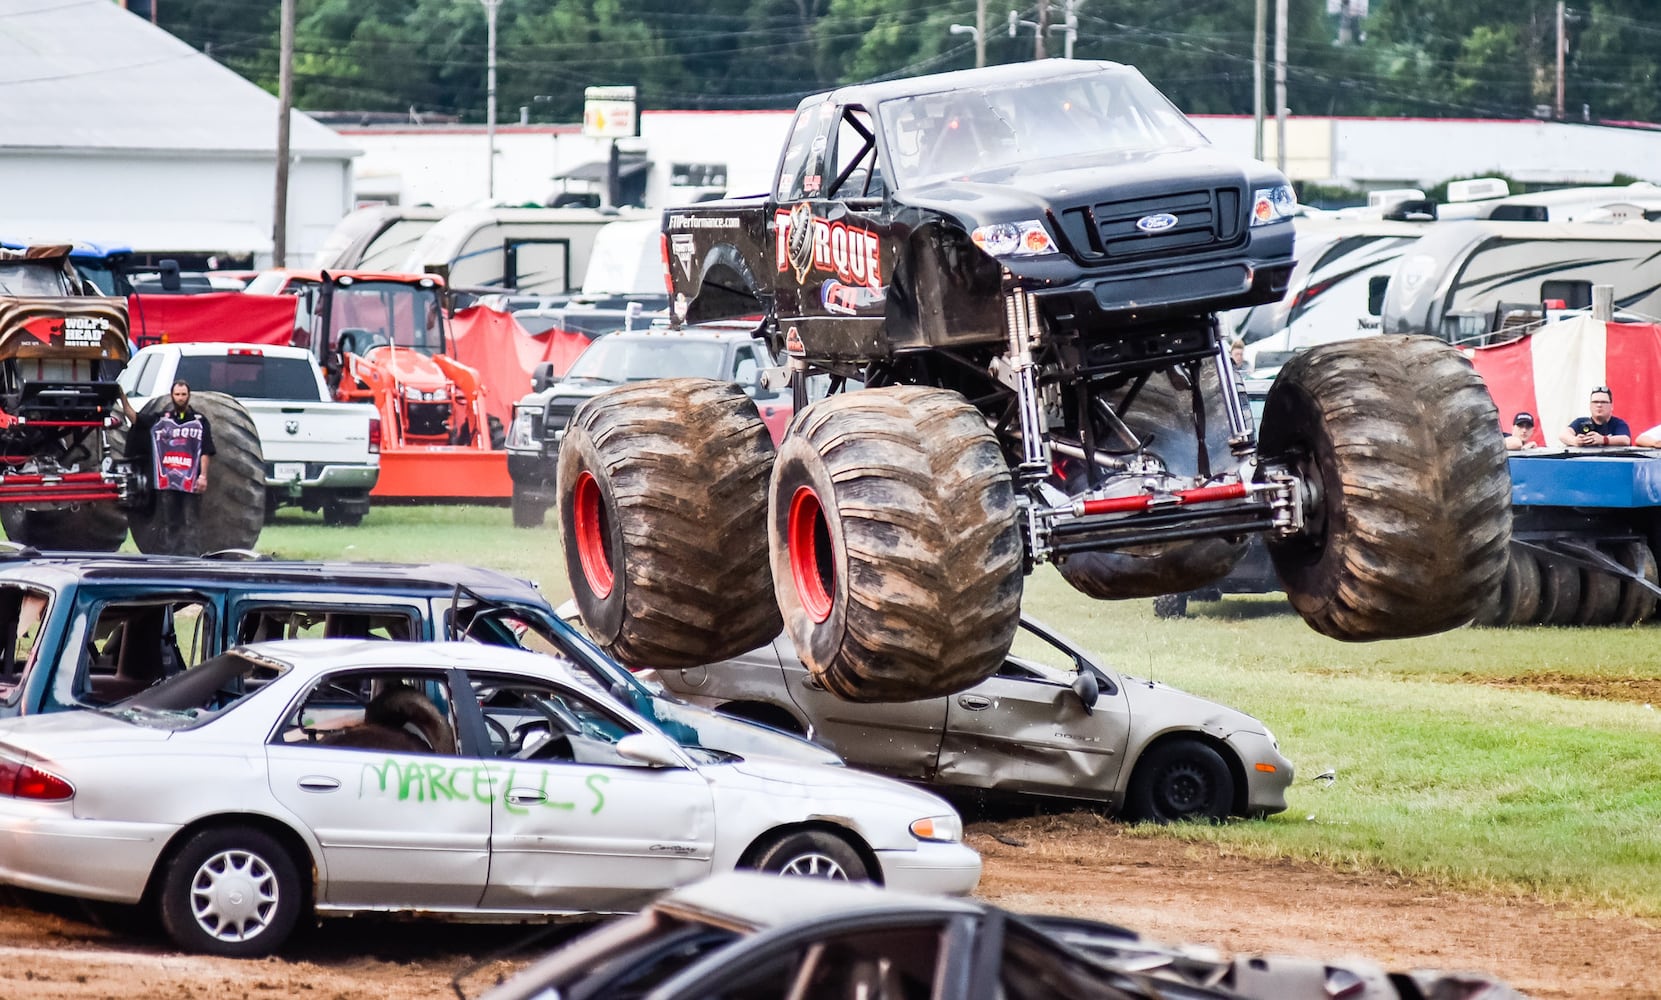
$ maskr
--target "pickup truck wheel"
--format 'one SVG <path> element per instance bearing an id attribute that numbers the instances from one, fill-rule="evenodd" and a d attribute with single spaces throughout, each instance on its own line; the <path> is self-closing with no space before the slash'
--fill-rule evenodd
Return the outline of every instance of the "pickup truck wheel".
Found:
<path id="1" fill-rule="evenodd" d="M 578 409 L 561 444 L 557 468 L 561 541 L 572 592 L 587 631 L 612 657 L 628 665 L 671 669 L 692 667 L 731 657 L 772 641 L 782 628 L 767 566 L 766 536 L 757 529 L 766 514 L 766 484 L 775 449 L 753 401 L 732 383 L 709 379 L 678 378 L 642 382 L 601 393 Z"/>
<path id="2" fill-rule="evenodd" d="M 9 540 L 44 550 L 57 550 L 111 552 L 118 550 L 127 537 L 127 521 L 125 513 L 113 503 L 86 504 L 76 510 L 29 510 L 10 505 L 0 506 L 0 522 Z"/>
<path id="3" fill-rule="evenodd" d="M 1211 537 L 1071 554 L 1056 562 L 1060 574 L 1072 587 L 1094 599 L 1122 599 L 1160 596 L 1196 590 L 1222 578 L 1242 559 L 1248 545 L 1245 537 Z M 1158 459 L 1170 473 L 1191 477 L 1199 473 L 1191 396 L 1186 376 L 1175 368 L 1149 376 L 1128 407 L 1123 405 L 1124 391 L 1109 400 L 1115 412 L 1146 446 L 1144 453 Z M 1228 444 L 1229 424 L 1214 365 L 1201 368 L 1200 387 L 1206 410 L 1206 447 L 1212 471 L 1235 467 Z M 1051 482 L 1073 496 L 1089 488 L 1083 462 L 1070 459 L 1060 464 Z M 1097 441 L 1114 441 L 1112 427 L 1097 426 Z"/>
<path id="4" fill-rule="evenodd" d="M 194 538 L 180 538 L 167 532 L 155 504 L 128 512 L 134 543 L 144 553 L 197 555 L 222 549 L 254 547 L 260 535 L 266 507 L 265 465 L 256 426 L 248 413 L 234 398 L 219 392 L 193 392 L 190 404 L 208 418 L 216 450 L 210 464 L 207 489 L 201 497 Z M 150 462 L 149 449 L 144 447 L 139 461 Z M 166 396 L 145 406 L 145 412 L 158 403 L 165 406 Z"/>
<path id="5" fill-rule="evenodd" d="M 771 483 L 768 519 L 773 581 L 788 633 L 812 675 L 837 696 L 858 702 L 918 700 L 964 690 L 997 670 L 1010 646 L 1018 623 L 1023 556 L 1009 467 L 985 419 L 956 392 L 916 386 L 896 386 L 831 396 L 798 413 L 781 447 Z"/>
<path id="6" fill-rule="evenodd" d="M 1651 591 L 1629 580 L 1622 580 L 1621 585 L 1621 595 L 1615 619 L 1616 624 L 1633 625 L 1646 621 L 1655 613 L 1658 597 Z M 1650 547 L 1641 540 L 1621 545 L 1616 554 L 1616 559 L 1629 569 L 1634 571 L 1653 584 L 1658 581 L 1657 561 Z"/>
<path id="7" fill-rule="evenodd" d="M 526 494 L 515 484 L 510 502 L 510 506 L 513 526 L 521 528 L 538 528 L 543 525 L 546 513 L 550 505 L 544 501 Z"/>
<path id="8" fill-rule="evenodd" d="M 1262 421 L 1260 469 L 1286 468 L 1301 480 L 1306 525 L 1296 536 L 1268 538 L 1269 552 L 1294 607 L 1318 632 L 1349 642 L 1430 634 L 1468 623 L 1505 573 L 1511 521 L 1509 472 L 1495 405 L 1468 361 L 1448 344 L 1424 336 L 1377 336 L 1320 346 L 1294 356 L 1282 369 L 1267 398 Z"/>
<path id="9" fill-rule="evenodd" d="M 1538 624 L 1562 626 L 1571 624 L 1579 609 L 1581 592 L 1581 572 L 1577 566 L 1554 560 L 1543 560 L 1542 567 L 1541 605 L 1536 620 Z"/>
<path id="10" fill-rule="evenodd" d="M 1541 597 L 1541 571 L 1539 562 L 1531 553 L 1514 545 L 1510 550 L 1505 585 L 1512 587 L 1515 595 L 1510 619 L 1504 625 L 1525 625 L 1531 623 L 1539 612 Z"/>

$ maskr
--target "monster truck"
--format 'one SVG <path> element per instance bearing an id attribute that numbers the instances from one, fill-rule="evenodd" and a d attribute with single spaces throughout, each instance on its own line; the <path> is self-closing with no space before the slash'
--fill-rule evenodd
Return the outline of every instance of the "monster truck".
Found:
<path id="1" fill-rule="evenodd" d="M 768 194 L 665 211 L 664 258 L 678 325 L 751 315 L 786 366 L 799 409 L 776 452 L 749 399 L 730 387 L 695 379 L 633 386 L 598 396 L 576 413 L 558 459 L 561 528 L 573 591 L 586 626 L 617 659 L 664 668 L 713 661 L 768 641 L 783 622 L 819 684 L 852 701 L 905 700 L 963 689 L 998 667 L 1017 625 L 1023 573 L 1048 560 L 1074 587 L 1095 598 L 1145 597 L 1197 589 L 1227 573 L 1254 534 L 1263 535 L 1293 605 L 1317 631 L 1348 641 L 1426 634 L 1467 623 L 1505 568 L 1510 519 L 1508 474 L 1494 405 L 1467 361 L 1447 345 L 1424 337 L 1376 338 L 1317 347 L 1287 364 L 1271 390 L 1257 431 L 1219 333 L 1218 311 L 1279 299 L 1292 269 L 1293 192 L 1284 176 L 1258 163 L 1223 156 L 1132 67 L 1054 60 L 845 87 L 801 102 Z M 867 386 L 807 404 L 806 379 L 819 373 Z"/>
<path id="2" fill-rule="evenodd" d="M 156 522 L 148 439 L 134 438 L 129 451 L 116 378 L 131 355 L 125 300 L 103 296 L 71 266 L 67 244 L 0 251 L 0 520 L 8 538 L 40 548 L 114 550 L 124 542 L 130 525 L 137 545 L 146 552 L 174 543 L 199 552 L 252 546 L 258 538 L 263 515 L 264 467 L 253 421 L 234 399 L 211 391 L 193 395 L 192 404 L 211 420 L 217 450 L 209 487 L 203 497 L 195 537 L 168 541 Z"/>

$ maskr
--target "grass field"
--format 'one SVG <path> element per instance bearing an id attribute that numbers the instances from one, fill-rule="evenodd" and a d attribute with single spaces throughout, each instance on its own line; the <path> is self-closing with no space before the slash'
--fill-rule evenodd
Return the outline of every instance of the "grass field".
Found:
<path id="1" fill-rule="evenodd" d="M 1075 593 L 1051 570 L 1041 570 L 1028 581 L 1026 609 L 1129 673 L 1162 681 L 1239 707 L 1267 721 L 1298 770 L 1286 813 L 1266 820 L 1145 833 L 1203 839 L 1246 854 L 1312 859 L 1338 867 L 1425 876 L 1458 886 L 1534 892 L 1552 898 L 1661 918 L 1661 712 L 1661 628 L 1464 630 L 1422 639 L 1349 646 L 1315 634 L 1278 598 L 1238 598 L 1192 606 L 1189 620 L 1156 620 L 1149 601 L 1095 602 Z M 260 548 L 285 557 L 468 562 L 535 579 L 555 604 L 569 596 L 552 515 L 542 530 L 513 529 L 505 507 L 377 507 L 359 529 L 325 528 L 316 517 L 286 513 L 265 531 Z"/>

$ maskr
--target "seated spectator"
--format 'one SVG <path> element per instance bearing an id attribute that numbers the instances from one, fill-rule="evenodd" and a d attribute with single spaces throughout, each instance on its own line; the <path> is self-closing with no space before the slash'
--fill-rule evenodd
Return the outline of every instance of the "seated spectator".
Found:
<path id="1" fill-rule="evenodd" d="M 1516 414 L 1513 420 L 1511 431 L 1505 436 L 1505 443 L 1507 450 L 1520 450 L 1535 449 L 1537 445 L 1533 438 L 1535 430 L 1535 420 L 1531 413 L 1524 411 Z"/>
<path id="2" fill-rule="evenodd" d="M 1632 444 L 1630 428 L 1624 420 L 1613 415 L 1612 393 L 1608 386 L 1597 386 L 1590 393 L 1590 416 L 1575 418 L 1559 436 L 1563 444 L 1573 447 L 1592 447 L 1625 446 Z"/>

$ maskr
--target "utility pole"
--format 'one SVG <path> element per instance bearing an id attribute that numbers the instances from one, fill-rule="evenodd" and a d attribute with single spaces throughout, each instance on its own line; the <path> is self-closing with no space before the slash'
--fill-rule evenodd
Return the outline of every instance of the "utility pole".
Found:
<path id="1" fill-rule="evenodd" d="M 1079 0 L 1064 0 L 1063 14 L 1063 23 L 1058 26 L 1051 26 L 1050 31 L 1058 31 L 1062 33 L 1064 42 L 1063 56 L 1067 59 L 1072 59 L 1077 35 L 1077 28 L 1078 20 L 1076 10 Z"/>
<path id="2" fill-rule="evenodd" d="M 1255 24 L 1253 54 L 1253 96 L 1255 149 L 1254 158 L 1262 160 L 1264 153 L 1264 101 L 1267 0 L 1255 0 Z"/>
<path id="3" fill-rule="evenodd" d="M 1047 58 L 1046 38 L 1049 28 L 1049 0 L 1038 0 L 1035 39 L 1034 60 L 1042 60 Z"/>
<path id="4" fill-rule="evenodd" d="M 986 65 L 986 0 L 977 0 L 974 38 L 976 55 L 975 67 L 980 68 Z"/>
<path id="5" fill-rule="evenodd" d="M 494 170 L 496 151 L 496 71 L 497 13 L 501 0 L 480 0 L 487 13 L 487 142 L 488 148 L 487 197 L 494 200 Z"/>
<path id="6" fill-rule="evenodd" d="M 272 260 L 273 266 L 280 267 L 286 266 L 286 225 L 288 210 L 289 167 L 290 151 L 290 123 L 293 101 L 293 60 L 295 0 L 282 0 L 280 8 L 279 114 L 276 156 L 276 186 L 275 191 Z"/>
<path id="7" fill-rule="evenodd" d="M 1286 170 L 1286 104 L 1287 98 L 1286 93 L 1288 0 L 1276 0 L 1275 29 L 1275 107 L 1277 130 L 1277 167 L 1284 174 Z"/>
<path id="8" fill-rule="evenodd" d="M 1566 46 L 1566 0 L 1559 0 L 1556 6 L 1556 87 L 1555 116 L 1556 120 L 1561 121 L 1565 119 L 1565 76 Z"/>

